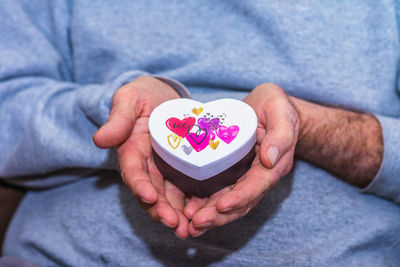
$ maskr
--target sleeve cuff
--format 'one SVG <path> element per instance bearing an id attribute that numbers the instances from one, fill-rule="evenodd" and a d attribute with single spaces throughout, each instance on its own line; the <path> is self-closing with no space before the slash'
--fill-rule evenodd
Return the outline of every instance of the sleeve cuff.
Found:
<path id="1" fill-rule="evenodd" d="M 133 70 L 135 71 L 129 71 L 122 74 L 112 81 L 108 83 L 100 85 L 96 84 L 87 85 L 79 91 L 79 96 L 77 96 L 77 100 L 81 108 L 84 112 L 91 120 L 97 127 L 99 127 L 105 124 L 108 118 L 110 111 L 113 97 L 116 91 L 121 87 L 127 83 L 141 76 L 151 76 L 147 73 L 142 71 Z"/>
<path id="2" fill-rule="evenodd" d="M 177 81 L 170 78 L 165 77 L 163 76 L 153 75 L 151 76 L 167 84 L 171 87 L 177 92 L 180 97 L 185 98 L 192 98 L 190 93 L 189 91 L 184 85 Z"/>
<path id="3" fill-rule="evenodd" d="M 141 76 L 150 76 L 156 78 L 172 87 L 181 97 L 187 98 L 191 98 L 191 95 L 184 85 L 175 80 L 161 76 L 152 75 L 143 71 L 133 70 L 122 74 L 113 81 L 109 83 L 100 86 L 98 85 L 87 85 L 85 89 L 81 91 L 81 94 L 78 98 L 81 107 L 94 123 L 99 127 L 104 124 L 105 124 L 108 118 L 112 103 L 112 99 L 115 93 L 119 88 L 137 78 Z"/>
<path id="4" fill-rule="evenodd" d="M 366 193 L 370 193 L 392 200 L 400 205 L 400 153 L 399 149 L 400 133 L 400 121 L 399 119 L 381 116 L 376 116 L 381 125 L 383 133 L 384 145 L 384 153 L 380 169 L 375 177 L 369 185 L 360 191 Z"/>

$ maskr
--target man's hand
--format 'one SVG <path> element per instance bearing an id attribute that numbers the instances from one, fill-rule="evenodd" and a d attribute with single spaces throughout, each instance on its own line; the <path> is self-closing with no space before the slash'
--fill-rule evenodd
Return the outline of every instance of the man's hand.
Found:
<path id="1" fill-rule="evenodd" d="M 101 148 L 116 148 L 122 177 L 125 183 L 130 189 L 141 205 L 155 221 L 160 222 L 169 227 L 175 229 L 175 233 L 181 238 L 186 238 L 188 235 L 188 219 L 183 215 L 184 201 L 184 193 L 168 181 L 166 181 L 156 167 L 153 158 L 148 125 L 148 119 L 153 109 L 162 103 L 168 100 L 179 97 L 177 93 L 170 87 L 164 83 L 154 78 L 148 77 L 140 77 L 122 87 L 115 93 L 110 114 L 107 123 L 100 128 L 95 134 L 93 138 L 95 144 Z"/>
<path id="2" fill-rule="evenodd" d="M 256 155 L 251 168 L 243 177 L 241 177 L 233 187 L 227 187 L 207 198 L 200 199 L 193 196 L 185 207 L 184 213 L 188 218 L 192 218 L 189 228 L 189 233 L 193 236 L 199 236 L 211 228 L 217 226 L 221 226 L 238 219 L 247 214 L 261 199 L 270 188 L 283 176 L 289 172 L 292 166 L 295 148 L 297 142 L 300 126 L 300 119 L 298 113 L 283 90 L 277 86 L 272 84 L 262 84 L 253 90 L 244 100 L 244 101 L 254 108 L 258 118 L 258 127 L 257 132 Z"/>

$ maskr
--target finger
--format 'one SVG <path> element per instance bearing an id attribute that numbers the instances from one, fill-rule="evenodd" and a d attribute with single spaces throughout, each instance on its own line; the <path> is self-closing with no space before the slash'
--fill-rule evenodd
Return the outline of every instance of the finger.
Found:
<path id="1" fill-rule="evenodd" d="M 177 212 L 171 205 L 164 197 L 160 196 L 158 201 L 155 207 L 155 210 L 157 214 L 160 218 L 160 222 L 167 227 L 175 229 L 178 225 L 179 221 L 179 217 Z"/>
<path id="2" fill-rule="evenodd" d="M 140 199 L 141 205 L 154 220 L 161 223 L 170 228 L 175 228 L 178 226 L 179 218 L 177 212 L 173 206 L 163 194 L 164 194 L 164 188 L 157 190 L 157 186 L 154 186 L 154 182 L 160 183 L 163 181 L 163 177 L 158 173 L 142 171 L 144 169 L 136 168 L 137 169 L 132 169 L 135 174 L 131 179 L 125 179 L 125 183 L 131 188 L 133 195 Z M 173 202 L 176 207 L 182 209 L 183 207 L 184 196 L 182 192 L 180 202 L 177 196 L 174 197 L 170 196 L 169 197 Z M 170 193 L 166 195 L 172 194 Z"/>
<path id="3" fill-rule="evenodd" d="M 123 174 L 122 175 L 124 183 L 130 188 L 133 195 L 138 199 L 139 199 L 145 203 L 150 204 L 155 204 L 158 200 L 158 193 L 150 181 L 148 174 L 141 169 L 137 168 L 125 168 L 122 170 Z"/>
<path id="4" fill-rule="evenodd" d="M 189 227 L 189 222 L 187 218 L 181 213 L 180 212 L 178 213 L 179 219 L 179 223 L 175 230 L 175 235 L 181 239 L 186 239 L 189 235 L 188 229 Z"/>
<path id="5" fill-rule="evenodd" d="M 269 189 L 272 185 L 276 179 L 274 176 L 275 175 L 273 170 L 267 169 L 263 166 L 259 164 L 254 166 L 245 174 L 244 178 L 238 181 L 232 189 L 232 190 L 219 199 L 216 204 L 216 208 L 218 212 L 223 213 L 227 213 L 237 209 L 245 209 L 249 207 L 255 201 L 260 199 Z"/>
<path id="6" fill-rule="evenodd" d="M 257 204 L 260 199 L 276 184 L 281 177 L 290 171 L 293 161 L 293 157 L 292 153 L 286 153 L 281 159 L 277 165 L 272 169 L 265 168 L 262 164 L 254 164 L 248 172 L 240 179 L 238 181 L 231 191 L 226 194 L 221 198 L 219 200 L 216 205 L 217 209 L 220 213 L 224 213 L 239 209 L 246 209 Z M 253 160 L 257 162 L 257 157 Z"/>
<path id="7" fill-rule="evenodd" d="M 203 208 L 202 209 L 198 211 L 189 224 L 188 229 L 188 233 L 193 237 L 197 237 L 203 234 L 214 227 L 214 223 L 218 214 L 216 214 L 216 211 L 215 206 L 211 206 Z M 194 218 L 199 218 L 201 217 L 204 222 L 198 223 L 196 224 L 195 222 L 200 220 Z M 195 219 L 195 221 L 192 220 Z"/>
<path id="8" fill-rule="evenodd" d="M 187 218 L 191 219 L 201 208 L 205 206 L 208 200 L 208 198 L 207 197 L 203 198 L 195 197 L 197 196 L 192 196 L 185 206 L 183 212 L 183 213 Z"/>
<path id="9" fill-rule="evenodd" d="M 146 119 L 138 119 L 131 135 L 125 143 L 117 149 L 121 169 L 121 173 L 125 183 L 130 187 L 134 196 L 140 199 L 142 206 L 155 221 L 160 222 L 166 226 L 172 228 L 178 227 L 179 218 L 177 212 L 165 196 L 165 190 L 164 179 L 155 164 L 151 152 L 150 136 L 149 136 Z M 184 194 L 181 192 L 180 199 L 181 197 L 180 209 L 183 209 Z M 179 203 L 176 199 L 170 198 L 175 201 L 174 204 L 178 207 Z"/>
<path id="10" fill-rule="evenodd" d="M 164 183 L 165 189 L 165 196 L 166 198 L 173 208 L 179 211 L 183 211 L 184 205 L 184 201 L 185 195 L 182 191 L 169 181 L 167 180 L 166 179 Z"/>
<path id="11" fill-rule="evenodd" d="M 179 221 L 179 218 L 177 213 L 170 205 L 166 200 L 165 198 L 160 197 L 160 198 L 156 203 L 152 204 L 148 204 L 141 201 L 139 201 L 140 206 L 147 212 L 154 222 L 160 223 L 169 228 L 175 229 L 178 225 Z"/>
<path id="12" fill-rule="evenodd" d="M 150 178 L 151 183 L 159 194 L 165 196 L 166 194 L 165 189 L 166 191 L 165 182 L 167 180 L 165 180 L 163 175 L 161 174 L 156 165 L 152 154 L 151 153 L 149 157 L 147 160 L 148 171 Z"/>
<path id="13" fill-rule="evenodd" d="M 130 135 L 134 126 L 136 118 L 138 114 L 138 107 L 137 103 L 138 98 L 133 90 L 129 90 L 119 89 L 114 96 L 113 101 L 111 112 L 106 124 L 105 124 L 93 135 L 93 140 L 96 145 L 101 148 L 110 148 L 119 145 L 125 141 Z"/>
<path id="14" fill-rule="evenodd" d="M 209 205 L 197 212 L 191 223 L 190 223 L 188 231 L 193 237 L 197 237 L 203 234 L 212 228 L 215 227 L 224 225 L 234 221 L 246 215 L 262 198 L 264 194 L 259 194 L 249 198 L 241 196 L 239 191 L 239 199 L 236 193 L 233 188 L 233 190 L 216 199 Z M 237 205 L 232 205 L 232 208 L 228 208 L 224 207 L 224 212 L 219 211 L 217 207 L 222 199 L 229 199 L 233 197 L 233 203 Z M 242 183 L 246 183 L 246 179 L 242 179 Z M 240 190 L 240 184 L 235 186 L 239 186 L 237 190 Z"/>
<path id="15" fill-rule="evenodd" d="M 221 190 L 215 193 L 208 198 L 207 202 L 204 206 L 204 207 L 199 210 L 193 215 L 191 224 L 195 227 L 198 228 L 204 228 L 211 227 L 214 223 L 215 218 L 216 214 L 214 211 L 216 210 L 215 206 L 219 199 L 224 195 L 232 189 L 229 185 Z"/>
<path id="16" fill-rule="evenodd" d="M 209 201 L 206 206 L 197 212 L 193 218 L 189 226 L 189 233 L 194 237 L 199 236 L 213 227 L 225 225 L 246 215 L 262 198 L 265 194 L 279 179 L 288 164 L 286 161 L 290 161 L 290 155 L 285 155 L 273 170 L 265 168 L 262 164 L 254 164 L 247 174 L 238 180 L 234 187 L 230 190 L 225 191 L 225 193 L 218 196 L 211 196 Z M 259 160 L 256 157 L 255 161 Z"/>
<path id="17" fill-rule="evenodd" d="M 250 211 L 252 207 L 250 207 L 247 209 L 239 209 L 232 211 L 228 213 L 221 214 L 216 210 L 214 205 L 214 207 L 208 207 L 199 211 L 198 215 L 195 216 L 200 216 L 207 217 L 210 222 L 207 225 L 197 226 L 192 221 L 189 225 L 188 231 L 191 236 L 196 237 L 200 236 L 214 227 L 221 226 L 225 225 L 238 219 L 246 215 Z"/>
<path id="18" fill-rule="evenodd" d="M 150 173 L 153 177 L 158 174 L 153 172 L 149 172 L 149 168 L 146 156 L 147 152 L 145 147 L 149 146 L 147 138 L 143 137 L 143 138 L 138 137 L 136 141 L 140 141 L 142 144 L 142 146 L 137 146 L 134 142 L 130 143 L 128 142 L 122 146 L 117 150 L 118 154 L 121 172 L 122 177 L 124 182 L 131 190 L 134 196 L 146 203 L 155 203 L 158 199 L 158 193 L 151 179 Z"/>
<path id="19" fill-rule="evenodd" d="M 296 110 L 289 103 L 287 99 L 281 97 L 281 98 L 270 103 L 269 107 L 264 109 L 264 113 L 261 119 L 266 128 L 266 133 L 260 145 L 260 159 L 264 166 L 268 168 L 273 168 L 283 155 L 293 146 L 297 139 L 297 131 L 296 126 L 298 119 Z"/>
<path id="20" fill-rule="evenodd" d="M 184 204 L 185 199 L 185 195 L 182 191 L 169 181 L 165 179 L 165 196 L 168 201 L 172 207 L 173 208 L 174 208 L 178 216 L 178 224 L 176 228 L 175 229 L 175 234 L 181 239 L 186 239 L 188 236 L 188 227 L 189 223 L 187 218 L 182 213 L 185 203 Z"/>

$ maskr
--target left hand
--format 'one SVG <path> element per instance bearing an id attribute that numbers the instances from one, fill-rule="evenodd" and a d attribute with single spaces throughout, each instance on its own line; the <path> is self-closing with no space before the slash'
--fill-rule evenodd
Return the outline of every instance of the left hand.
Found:
<path id="1" fill-rule="evenodd" d="M 299 114 L 283 90 L 275 84 L 262 84 L 254 89 L 243 101 L 253 107 L 257 115 L 258 119 L 256 150 L 256 156 L 249 171 L 242 177 L 237 182 L 234 186 L 229 186 L 219 191 L 207 198 L 202 198 L 192 197 L 187 203 L 184 210 L 185 217 L 192 218 L 189 228 L 189 233 L 194 237 L 199 236 L 214 227 L 224 225 L 245 216 L 279 180 L 283 176 L 287 174 L 292 168 L 295 148 L 298 138 L 300 126 L 300 121 Z"/>

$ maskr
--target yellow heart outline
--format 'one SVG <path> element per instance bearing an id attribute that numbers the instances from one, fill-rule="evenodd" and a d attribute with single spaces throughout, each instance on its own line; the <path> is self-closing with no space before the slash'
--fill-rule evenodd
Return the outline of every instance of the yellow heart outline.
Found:
<path id="1" fill-rule="evenodd" d="M 209 144 L 212 149 L 215 150 L 216 150 L 220 142 L 219 140 L 215 141 L 211 140 L 209 140 Z"/>
<path id="2" fill-rule="evenodd" d="M 199 115 L 203 110 L 203 108 L 201 107 L 199 108 L 193 108 L 192 111 L 195 115 Z"/>
<path id="3" fill-rule="evenodd" d="M 167 140 L 170 146 L 174 149 L 176 149 L 179 145 L 181 141 L 182 137 L 178 136 L 175 134 L 171 134 L 167 136 Z M 176 146 L 172 145 L 170 140 L 171 136 L 173 140 L 173 143 L 176 143 L 177 142 L 177 145 Z M 178 139 L 178 143 L 177 140 L 177 138 Z"/>

